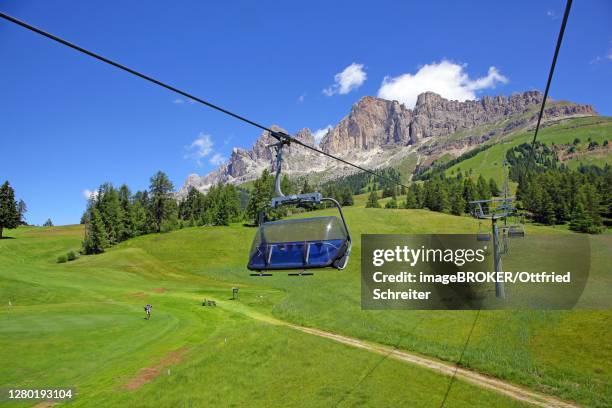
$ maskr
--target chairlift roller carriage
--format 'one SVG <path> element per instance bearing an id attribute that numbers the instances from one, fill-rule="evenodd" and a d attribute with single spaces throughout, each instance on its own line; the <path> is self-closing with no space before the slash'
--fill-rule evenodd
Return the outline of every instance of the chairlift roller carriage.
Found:
<path id="1" fill-rule="evenodd" d="M 301 270 L 301 272 L 289 275 L 313 275 L 305 270 L 321 268 L 334 268 L 340 270 L 344 269 L 348 262 L 352 245 L 350 234 L 340 204 L 334 198 L 324 197 L 318 192 L 285 196 L 281 190 L 281 168 L 284 146 L 290 144 L 290 139 L 282 133 L 273 131 L 271 135 L 279 141 L 271 146 L 276 150 L 275 197 L 271 200 L 270 207 L 274 209 L 288 205 L 306 206 L 319 204 L 323 202 L 330 202 L 338 209 L 340 217 L 334 216 L 326 216 L 265 222 L 265 213 L 260 214 L 260 224 L 251 247 L 247 268 L 252 271 L 257 271 L 251 276 L 271 276 L 263 271 L 287 270 Z"/>

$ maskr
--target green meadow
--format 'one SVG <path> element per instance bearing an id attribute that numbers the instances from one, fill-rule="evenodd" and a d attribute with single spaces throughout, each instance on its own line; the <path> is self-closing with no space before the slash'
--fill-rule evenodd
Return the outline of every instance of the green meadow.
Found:
<path id="1" fill-rule="evenodd" d="M 355 207 L 346 208 L 346 216 L 354 238 L 352 258 L 346 271 L 318 270 L 314 276 L 292 277 L 280 272 L 271 277 L 251 277 L 245 267 L 255 229 L 243 226 L 187 228 L 169 233 L 142 236 L 125 242 L 100 255 L 85 256 L 68 263 L 56 264 L 57 256 L 80 247 L 83 231 L 81 226 L 45 228 L 25 227 L 9 231 L 0 243 L 0 358 L 0 387 L 38 388 L 45 387 L 76 387 L 77 397 L 61 406 L 390 406 L 394 405 L 441 406 L 451 379 L 438 373 L 291 329 L 284 322 L 322 329 L 394 347 L 451 362 L 584 405 L 604 407 L 612 405 L 612 311 L 444 311 L 363 311 L 360 307 L 360 235 L 366 233 L 474 233 L 479 229 L 476 220 L 419 210 L 364 209 L 358 196 Z M 455 379 L 446 400 L 446 406 L 515 406 L 521 404 L 495 393 Z M 609 259 L 612 235 L 590 236 L 592 252 L 591 274 L 596 277 L 595 289 L 610 294 Z M 528 226 L 528 234 L 570 233 L 564 228 Z M 143 305 L 153 304 L 152 320 L 144 320 Z M 217 307 L 201 306 L 203 299 L 215 299 Z M 240 287 L 238 300 L 231 300 L 231 287 Z M 463 354 L 465 343 L 473 325 L 473 332 Z M 13 406 L 30 406 L 35 404 L 14 402 Z"/>
<path id="2" fill-rule="evenodd" d="M 558 145 L 565 144 L 572 144 L 575 138 L 579 138 L 580 142 L 576 147 L 578 152 L 577 156 L 566 163 L 571 168 L 577 168 L 581 163 L 586 165 L 591 164 L 602 166 L 610 162 L 609 154 L 594 155 L 589 153 L 587 147 L 589 140 L 596 141 L 601 146 L 605 140 L 610 140 L 612 133 L 612 118 L 596 116 L 564 120 L 558 123 L 553 123 L 543 127 L 539 132 L 538 141 L 549 145 L 553 143 Z M 531 143 L 533 136 L 533 131 L 512 134 L 500 140 L 494 139 L 489 143 L 495 143 L 492 147 L 481 152 L 470 158 L 458 163 L 446 170 L 447 175 L 461 171 L 467 171 L 471 169 L 476 174 L 481 174 L 486 178 L 494 178 L 499 184 L 503 183 L 504 175 L 502 167 L 505 156 L 507 150 L 523 143 Z"/>

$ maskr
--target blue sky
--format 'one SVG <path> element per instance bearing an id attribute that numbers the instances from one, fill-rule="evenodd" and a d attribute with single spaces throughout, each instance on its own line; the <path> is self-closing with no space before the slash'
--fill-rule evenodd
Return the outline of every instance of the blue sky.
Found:
<path id="1" fill-rule="evenodd" d="M 305 126 L 315 130 L 337 123 L 362 95 L 398 95 L 409 104 L 415 91 L 432 86 L 459 97 L 480 97 L 486 94 L 509 94 L 530 89 L 543 90 L 564 7 L 564 1 L 466 2 L 408 2 L 402 1 L 216 2 L 118 1 L 92 2 L 0 1 L 0 10 L 265 124 L 278 124 L 293 132 Z M 261 132 L 201 106 L 186 102 L 175 95 L 6 22 L 0 20 L 0 181 L 8 179 L 29 206 L 28 222 L 39 224 L 49 217 L 57 224 L 77 223 L 85 205 L 83 191 L 96 188 L 101 182 L 126 183 L 133 189 L 146 189 L 149 177 L 161 168 L 179 188 L 189 173 L 204 174 L 216 167 L 210 163 L 229 156 L 232 146 L 250 147 Z M 574 2 L 550 96 L 594 105 L 601 114 L 612 115 L 611 81 L 612 65 L 612 2 L 591 0 Z"/>

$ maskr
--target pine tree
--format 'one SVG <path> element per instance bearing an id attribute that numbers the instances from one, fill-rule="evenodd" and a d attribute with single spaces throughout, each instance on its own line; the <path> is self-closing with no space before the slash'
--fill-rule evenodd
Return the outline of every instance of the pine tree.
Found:
<path id="1" fill-rule="evenodd" d="M 288 195 L 295 194 L 296 190 L 293 183 L 286 174 L 283 174 L 282 178 L 281 179 L 281 190 L 283 194 Z"/>
<path id="2" fill-rule="evenodd" d="M 493 178 L 490 178 L 489 181 L 489 188 L 491 196 L 495 197 L 500 195 L 501 192 L 500 191 L 496 182 Z"/>
<path id="3" fill-rule="evenodd" d="M 148 205 L 143 203 L 142 199 L 135 199 L 131 207 L 131 218 L 133 226 L 133 232 L 134 236 L 137 236 L 147 234 L 149 231 L 148 227 L 149 215 L 148 210 L 147 212 Z"/>
<path id="4" fill-rule="evenodd" d="M 308 181 L 308 178 L 305 178 L 302 186 L 301 191 L 302 194 L 315 192 L 314 191 L 314 190 L 310 185 Z"/>
<path id="5" fill-rule="evenodd" d="M 477 182 L 476 186 L 477 194 L 479 200 L 487 200 L 491 198 L 491 191 L 489 185 L 481 174 L 478 179 Z"/>
<path id="6" fill-rule="evenodd" d="M 99 211 L 106 230 L 108 240 L 110 245 L 113 245 L 121 241 L 121 239 L 124 234 L 124 228 L 123 224 L 124 216 L 121 206 L 118 191 L 109 183 L 104 183 L 99 187 L 96 202 L 96 206 Z"/>
<path id="7" fill-rule="evenodd" d="M 352 206 L 354 203 L 353 195 L 349 187 L 345 187 L 342 192 L 341 197 L 341 201 L 340 201 L 342 206 Z"/>
<path id="8" fill-rule="evenodd" d="M 18 227 L 21 221 L 21 215 L 18 210 L 18 205 L 15 200 L 14 195 L 14 191 L 7 180 L 0 187 L 0 240 L 2 237 L 4 227 L 5 229 L 13 229 Z"/>
<path id="9" fill-rule="evenodd" d="M 459 180 L 451 186 L 449 199 L 450 205 L 450 210 L 451 214 L 456 215 L 463 215 L 466 205 L 466 203 L 463 197 L 462 190 L 462 186 Z"/>
<path id="10" fill-rule="evenodd" d="M 26 203 L 22 200 L 20 199 L 17 204 L 17 210 L 19 214 L 19 224 L 22 225 L 27 225 L 27 223 L 25 217 L 25 213 L 27 213 L 27 207 Z"/>
<path id="11" fill-rule="evenodd" d="M 49 218 L 43 223 L 43 227 L 53 227 L 54 225 L 51 219 Z"/>
<path id="12" fill-rule="evenodd" d="M 602 224 L 602 218 L 600 214 L 600 196 L 597 191 L 594 185 L 587 182 L 580 189 L 580 194 L 583 198 L 584 207 L 589 219 L 591 220 L 591 224 L 586 232 L 592 233 L 596 233 L 600 232 Z"/>
<path id="13" fill-rule="evenodd" d="M 586 211 L 582 200 L 579 200 L 574 207 L 572 212 L 571 217 L 569 228 L 574 231 L 588 233 L 592 229 L 593 221 L 589 216 Z"/>
<path id="14" fill-rule="evenodd" d="M 132 201 L 131 193 L 127 185 L 123 184 L 120 188 L 118 193 L 119 197 L 119 201 L 121 209 L 120 213 L 121 219 L 121 225 L 119 239 L 121 241 L 127 240 L 135 235 L 134 228 L 134 223 L 132 218 L 133 214 L 132 209 Z"/>
<path id="15" fill-rule="evenodd" d="M 447 189 L 445 183 L 440 179 L 436 179 L 430 186 L 431 188 L 430 197 L 430 201 L 427 206 L 433 211 L 444 212 L 449 212 L 449 202 Z"/>
<path id="16" fill-rule="evenodd" d="M 417 191 L 418 187 L 416 183 L 412 183 L 406 194 L 406 198 L 405 202 L 404 207 L 408 209 L 412 209 L 419 208 L 418 203 Z"/>
<path id="17" fill-rule="evenodd" d="M 548 225 L 553 225 L 556 223 L 555 208 L 554 203 L 551 196 L 545 191 L 542 195 L 540 206 L 540 211 L 541 222 Z"/>
<path id="18" fill-rule="evenodd" d="M 476 187 L 473 182 L 471 178 L 465 176 L 463 183 L 463 197 L 465 201 L 465 212 L 470 214 L 471 210 L 469 202 L 477 199 L 477 194 Z"/>
<path id="19" fill-rule="evenodd" d="M 149 206 L 154 230 L 157 232 L 168 231 L 176 227 L 178 215 L 177 216 L 178 208 L 172 194 L 174 188 L 172 183 L 164 172 L 158 171 L 150 180 L 150 185 L 149 192 L 150 198 Z"/>
<path id="20" fill-rule="evenodd" d="M 86 227 L 85 237 L 83 243 L 83 252 L 86 254 L 95 254 L 102 253 L 109 245 L 107 234 L 101 215 L 97 207 L 93 205 L 90 216 L 90 222 Z"/>
<path id="21" fill-rule="evenodd" d="M 368 197 L 368 200 L 366 204 L 366 208 L 380 208 L 380 205 L 378 201 L 378 195 L 376 191 L 372 191 Z"/>
<path id="22" fill-rule="evenodd" d="M 204 204 L 203 194 L 193 187 L 190 187 L 189 191 L 183 200 L 179 204 L 179 218 L 182 220 L 187 221 L 193 224 L 198 222 L 202 217 L 202 213 L 205 211 Z"/>
<path id="23" fill-rule="evenodd" d="M 259 214 L 268 208 L 270 200 L 272 199 L 273 191 L 273 183 L 274 179 L 270 174 L 268 170 L 264 169 L 260 178 L 255 180 L 247 206 L 247 216 L 252 220 L 254 225 L 259 225 Z"/>

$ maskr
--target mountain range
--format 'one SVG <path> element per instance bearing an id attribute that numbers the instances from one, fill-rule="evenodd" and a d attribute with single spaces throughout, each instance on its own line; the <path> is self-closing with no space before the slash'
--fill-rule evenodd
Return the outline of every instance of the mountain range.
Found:
<path id="1" fill-rule="evenodd" d="M 426 92 L 419 95 L 415 107 L 410 109 L 396 101 L 366 96 L 353 105 L 349 113 L 335 126 L 329 130 L 317 146 L 311 129 L 305 128 L 292 135 L 300 141 L 364 167 L 373 169 L 393 166 L 400 169 L 408 179 L 417 167 L 426 167 L 440 157 L 456 157 L 474 148 L 492 138 L 502 138 L 508 134 L 527 130 L 535 125 L 543 96 L 539 91 L 529 91 L 508 96 L 486 96 L 479 100 L 461 102 L 446 99 L 432 92 Z M 229 183 L 237 185 L 257 179 L 264 169 L 273 169 L 274 155 L 269 145 L 276 141 L 265 130 L 256 141 L 251 149 L 234 148 L 229 159 L 216 170 L 205 175 L 190 174 L 178 194 L 182 196 L 192 187 L 204 192 L 217 183 Z M 308 177 L 316 183 L 353 173 L 358 170 L 298 145 L 288 146 L 283 165 L 283 172 L 293 177 Z M 598 115 L 592 106 L 564 101 L 553 101 L 548 99 L 544 114 L 544 122 L 572 117 Z M 278 125 L 272 125 L 270 129 L 287 132 Z"/>

